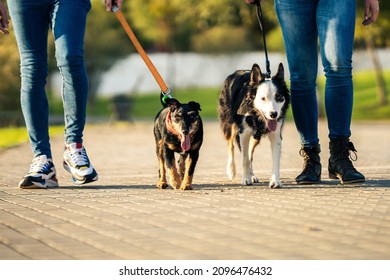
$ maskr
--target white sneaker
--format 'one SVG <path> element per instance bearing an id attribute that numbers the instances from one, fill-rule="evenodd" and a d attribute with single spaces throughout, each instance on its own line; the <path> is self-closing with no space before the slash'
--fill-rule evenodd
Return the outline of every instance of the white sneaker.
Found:
<path id="1" fill-rule="evenodd" d="M 47 157 L 46 155 L 41 155 L 34 158 L 30 166 L 30 169 L 28 173 L 19 183 L 19 187 L 23 189 L 32 189 L 52 187 L 58 187 L 58 181 L 56 177 L 56 171 L 52 159 Z"/>
<path id="2" fill-rule="evenodd" d="M 69 144 L 66 144 L 65 149 L 63 156 L 64 161 L 63 162 L 64 167 L 68 172 L 72 174 L 72 178 L 75 184 L 84 184 L 99 180 L 98 179 L 98 175 L 90 162 L 85 149 L 81 143 L 73 143 Z"/>

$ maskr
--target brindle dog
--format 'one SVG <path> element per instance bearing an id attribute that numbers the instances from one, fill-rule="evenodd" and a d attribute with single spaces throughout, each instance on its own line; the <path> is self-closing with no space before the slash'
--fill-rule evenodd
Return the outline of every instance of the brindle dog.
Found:
<path id="1" fill-rule="evenodd" d="M 187 190 L 191 190 L 194 171 L 199 157 L 199 151 L 203 141 L 203 126 L 199 111 L 201 111 L 200 104 L 191 100 L 188 104 L 182 104 L 177 100 L 173 98 L 169 98 L 165 100 L 164 108 L 157 115 L 154 122 L 154 132 L 156 144 L 156 151 L 159 163 L 159 180 L 156 186 L 164 190 L 168 185 L 166 175 L 166 168 L 168 171 L 171 185 L 174 189 Z M 176 167 L 175 158 L 175 153 L 179 153 L 178 168 Z"/>

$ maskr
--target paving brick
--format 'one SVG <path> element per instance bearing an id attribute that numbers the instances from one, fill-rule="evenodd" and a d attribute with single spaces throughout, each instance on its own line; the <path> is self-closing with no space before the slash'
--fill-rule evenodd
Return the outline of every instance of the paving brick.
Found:
<path id="1" fill-rule="evenodd" d="M 275 190 L 268 188 L 271 166 L 271 158 L 268 139 L 263 139 L 255 153 L 253 167 L 262 182 L 253 186 L 240 186 L 240 155 L 236 153 L 237 177 L 230 182 L 225 174 L 227 154 L 227 147 L 217 122 L 205 121 L 205 136 L 194 178 L 194 191 L 161 190 L 156 188 L 158 164 L 156 159 L 152 127 L 152 121 L 139 121 L 128 125 L 88 125 L 85 131 L 85 142 L 90 158 L 99 174 L 99 181 L 85 186 L 72 185 L 69 174 L 61 168 L 63 143 L 63 136 L 52 137 L 52 147 L 61 187 L 44 190 L 22 190 L 17 187 L 18 182 L 28 169 L 31 159 L 31 150 L 27 143 L 13 148 L 0 151 L 0 259 L 238 259 L 390 259 L 390 251 L 390 136 L 389 123 L 354 123 L 352 140 L 358 150 L 358 160 L 354 165 L 366 175 L 367 183 L 348 186 L 342 186 L 336 181 L 327 178 L 327 160 L 329 155 L 326 126 L 324 122 L 320 123 L 321 154 L 323 181 L 317 185 L 298 186 L 294 182 L 295 176 L 301 171 L 302 159 L 298 153 L 300 145 L 293 123 L 288 123 L 284 126 L 281 171 L 284 188 Z M 374 146 L 371 139 L 376 139 Z"/>

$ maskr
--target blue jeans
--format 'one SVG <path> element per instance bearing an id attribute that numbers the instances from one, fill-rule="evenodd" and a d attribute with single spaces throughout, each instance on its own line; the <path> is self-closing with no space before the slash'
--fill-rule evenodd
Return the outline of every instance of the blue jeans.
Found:
<path id="1" fill-rule="evenodd" d="M 82 139 L 86 116 L 86 109 L 88 90 L 88 80 L 84 62 L 84 38 L 87 14 L 91 7 L 90 0 L 13 0 L 8 2 L 9 9 L 19 50 L 21 63 L 21 106 L 34 156 L 45 155 L 50 158 L 52 157 L 50 145 L 48 128 L 49 108 L 45 88 L 48 71 L 48 32 L 50 27 L 54 37 L 56 51 L 55 56 L 63 81 L 62 90 L 65 124 L 65 143 L 82 142 Z"/>
<path id="2" fill-rule="evenodd" d="M 311 146 L 319 143 L 318 134 L 318 112 L 316 92 L 316 84 L 318 69 L 318 43 L 323 67 L 326 78 L 325 95 L 325 106 L 328 122 L 329 138 L 333 139 L 342 136 L 350 137 L 351 133 L 350 128 L 353 103 L 352 58 L 356 12 L 356 0 L 275 0 L 275 8 L 282 30 L 290 72 L 291 90 L 291 102 L 294 119 L 303 146 Z"/>

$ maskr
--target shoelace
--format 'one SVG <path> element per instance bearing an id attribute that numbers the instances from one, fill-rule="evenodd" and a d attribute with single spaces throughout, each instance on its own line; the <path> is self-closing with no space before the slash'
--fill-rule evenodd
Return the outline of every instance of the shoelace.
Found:
<path id="1" fill-rule="evenodd" d="M 34 157 L 32 164 L 31 162 L 29 173 L 37 173 L 42 172 L 42 171 L 50 166 L 50 161 L 43 157 L 36 157 L 35 159 Z"/>
<path id="2" fill-rule="evenodd" d="M 85 150 L 84 148 L 80 148 L 80 149 L 69 150 L 70 158 L 72 162 L 75 166 L 84 166 L 89 165 L 89 161 Z"/>
<path id="3" fill-rule="evenodd" d="M 356 161 L 358 159 L 357 152 L 357 151 L 354 146 L 352 142 L 349 142 L 346 147 L 341 151 L 338 157 L 339 158 L 343 158 L 344 156 L 344 155 L 348 154 L 348 156 L 346 156 L 347 160 L 348 158 L 352 161 Z"/>
<path id="4" fill-rule="evenodd" d="M 349 154 L 349 158 L 353 161 L 356 161 L 358 159 L 357 152 L 357 151 L 354 146 L 352 142 L 349 142 L 349 148 L 348 146 L 349 152 L 348 150 Z M 353 153 L 354 157 L 352 155 Z"/>
<path id="5" fill-rule="evenodd" d="M 299 152 L 299 155 L 303 157 L 304 159 L 304 168 L 314 166 L 315 164 L 315 160 L 311 157 L 310 153 L 309 155 L 310 151 L 306 151 L 302 148 Z"/>

